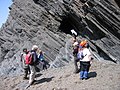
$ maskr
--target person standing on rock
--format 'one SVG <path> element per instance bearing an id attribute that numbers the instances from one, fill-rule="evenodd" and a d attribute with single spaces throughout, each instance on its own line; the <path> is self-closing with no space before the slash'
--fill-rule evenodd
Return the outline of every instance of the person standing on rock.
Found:
<path id="1" fill-rule="evenodd" d="M 79 71 L 78 67 L 78 63 L 79 59 L 77 58 L 78 48 L 79 48 L 77 40 L 75 40 L 75 42 L 73 44 L 73 49 L 74 61 L 74 67 L 75 65 L 74 73 L 78 73 Z"/>
<path id="2" fill-rule="evenodd" d="M 30 74 L 30 69 L 29 65 L 25 63 L 27 61 L 25 59 L 26 55 L 28 52 L 27 48 L 23 48 L 23 53 L 21 53 L 21 60 L 24 71 L 24 75 L 23 79 L 28 79 L 27 75 L 28 75 L 29 72 Z"/>
<path id="3" fill-rule="evenodd" d="M 29 85 L 32 85 L 35 81 L 35 75 L 36 71 L 35 68 L 38 62 L 37 52 L 38 48 L 38 46 L 37 45 L 33 45 L 31 52 L 32 56 L 32 63 L 28 66 L 30 66 L 30 73 L 31 71 L 29 79 Z"/>
<path id="4" fill-rule="evenodd" d="M 72 40 L 73 51 L 74 61 L 74 73 L 78 73 L 79 71 L 77 62 L 78 62 L 77 56 L 78 50 L 79 47 L 78 42 L 76 38 L 77 37 L 77 33 L 73 28 L 71 31 L 73 37 Z"/>
<path id="5" fill-rule="evenodd" d="M 84 48 L 82 50 L 82 57 L 81 55 L 82 58 L 80 60 L 80 79 L 84 80 L 82 79 L 88 79 L 88 74 L 91 63 L 92 57 L 92 55 L 88 47 L 87 40 L 85 43 L 85 40 L 83 44 L 83 42 L 80 43 L 80 47 Z"/>
<path id="6" fill-rule="evenodd" d="M 78 73 L 79 69 L 78 68 L 78 64 L 77 63 L 79 60 L 77 57 L 78 50 L 79 46 L 77 40 L 75 38 L 73 41 L 73 50 L 74 62 L 74 67 L 75 65 L 74 69 L 74 73 Z"/>
<path id="7" fill-rule="evenodd" d="M 50 66 L 48 62 L 46 60 L 45 62 L 44 56 L 42 50 L 39 50 L 38 60 L 39 58 L 39 60 L 42 65 L 42 70 L 48 70 L 46 69 Z M 47 68 L 47 66 L 48 66 L 48 67 Z"/>

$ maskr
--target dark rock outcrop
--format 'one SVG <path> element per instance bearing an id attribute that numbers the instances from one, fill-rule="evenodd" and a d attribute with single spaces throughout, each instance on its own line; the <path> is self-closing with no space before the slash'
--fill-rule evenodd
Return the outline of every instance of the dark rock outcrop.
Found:
<path id="1" fill-rule="evenodd" d="M 71 44 L 70 40 L 71 36 L 69 36 L 70 32 L 71 29 L 75 29 L 78 33 L 80 38 L 82 37 L 88 39 L 90 44 L 91 49 L 93 50 L 95 54 L 94 54 L 96 58 L 101 60 L 103 58 L 107 60 L 110 60 L 115 62 L 118 63 L 120 62 L 120 28 L 120 15 L 119 0 L 85 0 L 28 0 L 14 0 L 12 5 L 9 7 L 10 11 L 10 14 L 6 22 L 2 27 L 0 33 L 0 59 L 1 65 L 0 74 L 9 74 L 14 73 L 12 72 L 18 73 L 21 71 L 19 57 L 23 47 L 28 47 L 26 48 L 31 49 L 32 45 L 35 44 L 39 46 L 45 53 L 45 59 L 49 61 L 53 67 L 63 66 L 71 60 L 72 56 L 71 48 L 70 44 Z"/>

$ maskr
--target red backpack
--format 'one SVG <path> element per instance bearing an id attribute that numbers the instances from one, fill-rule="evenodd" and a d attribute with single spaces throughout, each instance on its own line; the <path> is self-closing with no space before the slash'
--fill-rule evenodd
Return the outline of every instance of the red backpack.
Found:
<path id="1" fill-rule="evenodd" d="M 28 64 L 32 64 L 33 62 L 33 57 L 32 52 L 28 52 L 28 54 L 26 54 L 25 59 L 26 60 L 25 63 Z"/>

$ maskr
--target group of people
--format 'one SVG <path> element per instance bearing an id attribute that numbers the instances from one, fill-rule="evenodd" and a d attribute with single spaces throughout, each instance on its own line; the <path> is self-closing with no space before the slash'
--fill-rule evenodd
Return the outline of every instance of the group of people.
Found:
<path id="1" fill-rule="evenodd" d="M 75 71 L 74 72 L 76 73 L 80 72 L 80 78 L 81 80 L 86 79 L 88 79 L 88 75 L 89 69 L 90 68 L 92 59 L 93 59 L 92 54 L 89 49 L 89 44 L 87 40 L 86 39 L 81 41 L 78 41 L 76 38 L 77 34 L 71 31 L 73 35 L 73 42 L 72 46 L 73 44 L 73 49 L 74 61 Z M 78 67 L 78 61 L 80 64 L 80 70 Z"/>
<path id="2" fill-rule="evenodd" d="M 44 56 L 42 50 L 39 49 L 37 45 L 33 45 L 32 50 L 28 51 L 27 48 L 25 48 L 23 49 L 23 53 L 21 53 L 21 60 L 23 67 L 24 71 L 24 75 L 23 79 L 30 79 L 29 80 L 29 85 L 32 85 L 35 81 L 36 66 L 39 64 L 43 65 L 42 66 L 42 68 L 43 70 L 48 68 L 47 65 L 48 64 L 49 66 L 49 63 L 46 62 L 44 58 Z M 32 56 L 32 63 L 28 64 L 29 63 L 25 60 L 27 59 L 27 55 L 29 56 L 28 58 L 30 58 L 29 54 L 29 52 Z M 27 77 L 28 75 L 28 73 L 29 75 L 30 73 L 29 78 Z"/>
<path id="3" fill-rule="evenodd" d="M 76 40 L 77 33 L 73 30 L 71 30 L 71 31 L 73 35 L 73 44 L 72 42 L 73 47 L 74 63 L 75 69 L 75 73 L 81 72 L 80 73 L 80 79 L 88 79 L 88 74 L 91 63 L 92 58 L 93 60 L 92 55 L 89 49 L 89 45 L 87 40 L 83 40 L 80 42 L 78 42 L 77 38 Z M 23 65 L 24 72 L 24 76 L 23 79 L 30 79 L 29 80 L 29 85 L 32 85 L 35 81 L 36 66 L 40 63 L 42 63 L 42 69 L 47 69 L 47 66 L 46 65 L 48 64 L 49 67 L 49 63 L 47 63 L 46 62 L 44 58 L 44 56 L 42 50 L 39 49 L 37 45 L 33 45 L 32 50 L 28 51 L 26 47 L 25 49 L 24 47 L 23 52 L 21 55 L 21 61 Z M 33 63 L 28 64 L 28 61 L 26 64 L 26 59 L 31 58 L 29 57 L 26 58 L 26 57 L 30 52 L 32 56 L 32 59 Z M 80 62 L 80 69 L 78 69 L 78 62 Z M 30 73 L 29 78 L 26 76 Z"/>

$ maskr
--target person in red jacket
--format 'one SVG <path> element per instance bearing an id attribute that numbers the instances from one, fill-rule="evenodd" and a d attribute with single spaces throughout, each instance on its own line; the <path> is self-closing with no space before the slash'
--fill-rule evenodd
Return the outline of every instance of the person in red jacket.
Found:
<path id="1" fill-rule="evenodd" d="M 23 53 L 21 53 L 21 60 L 24 71 L 24 75 L 23 79 L 28 79 L 27 75 L 28 75 L 29 72 L 30 74 L 30 68 L 28 64 L 27 65 L 25 61 L 27 61 L 25 59 L 26 55 L 29 51 L 28 52 L 27 48 L 23 48 Z"/>

